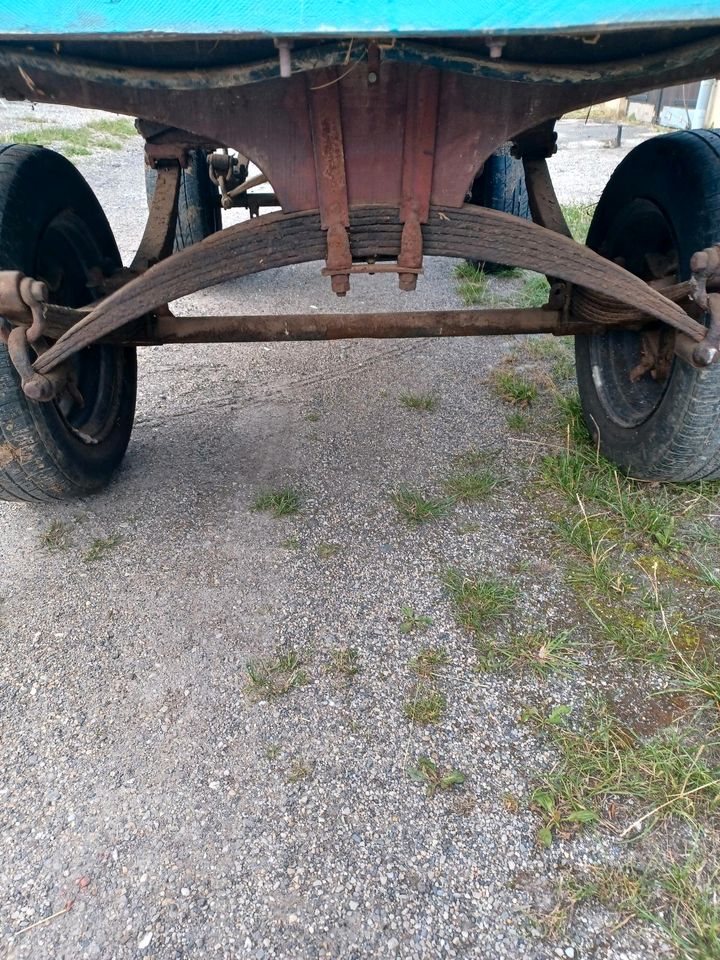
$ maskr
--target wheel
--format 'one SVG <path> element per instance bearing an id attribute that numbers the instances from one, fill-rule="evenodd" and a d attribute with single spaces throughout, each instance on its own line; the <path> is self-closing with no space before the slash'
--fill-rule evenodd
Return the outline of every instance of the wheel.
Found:
<path id="1" fill-rule="evenodd" d="M 468 202 L 473 204 L 487 207 L 526 219 L 531 219 L 523 165 L 521 160 L 514 158 L 511 154 L 511 144 L 507 143 L 490 157 L 486 162 L 481 173 L 472 184 Z M 487 273 L 494 273 L 503 269 L 503 265 L 469 259 L 466 261 Z"/>
<path id="2" fill-rule="evenodd" d="M 656 331 L 668 363 L 639 375 L 643 333 L 617 330 L 597 336 L 577 336 L 575 344 L 578 387 L 586 424 L 605 456 L 639 479 L 683 481 L 720 477 L 720 367 L 698 370 L 672 354 L 673 330 Z M 699 130 L 669 134 L 648 140 L 632 150 L 614 172 L 599 201 L 589 231 L 587 244 L 609 259 L 615 259 L 643 279 L 687 280 L 691 254 L 720 241 L 720 132 Z"/>
<path id="3" fill-rule="evenodd" d="M 132 428 L 136 390 L 136 362 L 135 349 L 100 344 L 81 351 L 73 360 L 73 378 L 77 391 L 64 391 L 56 400 L 40 404 L 26 399 L 4 343 L 0 339 L 0 499 L 44 502 L 88 493 L 106 483 L 124 455 Z M 88 273 L 99 266 L 106 272 L 121 263 L 109 224 L 89 185 L 70 162 L 52 150 L 26 145 L 0 146 L 0 270 L 19 270 L 48 284 L 53 302 L 72 307 L 85 305 L 100 294 L 88 286 Z"/>
<path id="4" fill-rule="evenodd" d="M 217 187 L 210 178 L 207 161 L 207 153 L 198 149 L 189 151 L 189 163 L 182 173 L 179 193 L 177 223 L 175 242 L 175 250 L 181 250 L 211 235 L 222 228 L 221 216 L 220 195 Z M 149 168 L 146 171 L 146 190 L 149 203 L 153 195 L 157 172 Z"/>

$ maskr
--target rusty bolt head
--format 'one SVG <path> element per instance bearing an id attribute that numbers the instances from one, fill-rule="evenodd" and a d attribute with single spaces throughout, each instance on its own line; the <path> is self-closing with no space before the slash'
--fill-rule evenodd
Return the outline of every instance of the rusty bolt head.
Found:
<path id="1" fill-rule="evenodd" d="M 336 295 L 343 297 L 346 295 L 350 288 L 350 279 L 348 274 L 334 274 L 331 278 L 331 288 Z"/>
<path id="2" fill-rule="evenodd" d="M 52 399 L 55 394 L 55 386 L 50 380 L 40 374 L 36 375 L 22 383 L 22 390 L 29 399 L 39 402 L 46 402 Z"/>
<path id="3" fill-rule="evenodd" d="M 698 272 L 705 271 L 708 266 L 708 256 L 706 251 L 702 250 L 693 254 L 690 261 L 690 265 L 692 272 Z"/>
<path id="4" fill-rule="evenodd" d="M 408 292 L 415 290 L 417 285 L 417 274 L 399 274 L 399 286 L 400 290 Z"/>

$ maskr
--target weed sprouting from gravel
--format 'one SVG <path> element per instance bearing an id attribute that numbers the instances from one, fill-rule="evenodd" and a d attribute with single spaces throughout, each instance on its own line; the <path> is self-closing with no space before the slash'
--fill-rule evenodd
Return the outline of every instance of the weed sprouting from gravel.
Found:
<path id="1" fill-rule="evenodd" d="M 401 609 L 402 620 L 400 626 L 401 633 L 408 634 L 419 630 L 423 631 L 428 629 L 432 625 L 433 621 L 431 617 L 426 615 L 417 614 L 412 607 L 405 605 Z"/>
<path id="2" fill-rule="evenodd" d="M 481 267 L 466 262 L 458 265 L 453 272 L 457 282 L 457 292 L 464 303 L 469 306 L 485 303 L 492 299 L 489 290 L 488 278 Z"/>
<path id="3" fill-rule="evenodd" d="M 510 299 L 513 305 L 520 308 L 534 308 L 541 307 L 548 302 L 550 286 L 545 276 L 540 274 L 527 271 L 523 279 L 523 283 L 519 291 L 513 294 Z"/>
<path id="4" fill-rule="evenodd" d="M 303 780 L 311 778 L 314 771 L 314 763 L 303 759 L 294 759 L 291 764 L 290 770 L 288 774 L 288 782 L 293 784 Z"/>
<path id="5" fill-rule="evenodd" d="M 443 583 L 450 596 L 458 623 L 463 627 L 477 635 L 488 622 L 505 615 L 514 607 L 519 596 L 518 588 L 492 577 L 470 576 L 455 568 L 451 568 L 443 575 Z"/>
<path id="6" fill-rule="evenodd" d="M 298 550 L 300 547 L 300 540 L 297 535 L 293 535 L 281 541 L 281 546 L 286 549 L 291 550 Z"/>
<path id="7" fill-rule="evenodd" d="M 425 725 L 434 724 L 439 722 L 446 708 L 446 699 L 443 693 L 421 681 L 414 687 L 408 700 L 404 705 L 403 711 L 407 719 L 418 725 Z"/>
<path id="8" fill-rule="evenodd" d="M 430 757 L 420 756 L 416 767 L 408 768 L 408 775 L 414 782 L 427 786 L 427 796 L 432 797 L 439 791 L 447 791 L 464 783 L 466 778 L 464 773 L 456 768 L 449 768 L 442 770 Z"/>
<path id="9" fill-rule="evenodd" d="M 519 432 L 524 432 L 528 430 L 530 426 L 530 420 L 527 415 L 524 414 L 519 411 L 513 411 L 506 416 L 506 423 L 510 429 Z"/>
<path id="10" fill-rule="evenodd" d="M 249 680 L 249 691 L 255 699 L 273 699 L 287 694 L 292 690 L 308 682 L 302 659 L 296 651 L 288 651 L 271 658 L 247 662 L 246 669 Z"/>
<path id="11" fill-rule="evenodd" d="M 525 716 L 548 735 L 560 756 L 552 772 L 543 777 L 531 796 L 531 807 L 543 817 L 537 842 L 548 847 L 556 836 L 567 838 L 584 825 L 605 819 L 617 822 L 625 818 L 627 826 L 619 835 L 644 833 L 669 816 L 681 817 L 695 825 L 699 814 L 720 805 L 720 767 L 717 763 L 717 744 L 708 744 L 695 729 L 670 727 L 645 740 L 619 722 L 606 702 L 598 699 L 591 703 L 575 725 L 568 724 L 568 713 L 543 719 L 536 711 L 529 711 Z"/>
<path id="12" fill-rule="evenodd" d="M 583 873 L 573 872 L 564 875 L 556 890 L 556 899 L 553 908 L 539 920 L 546 937 L 556 939 L 565 932 L 578 907 L 586 903 L 598 903 L 619 916 L 623 925 L 635 919 L 653 924 L 668 944 L 677 951 L 678 960 L 717 960 L 720 956 L 720 908 L 715 893 L 720 876 L 719 870 L 709 870 L 707 865 L 694 856 L 689 856 L 684 861 L 658 864 L 645 869 L 610 866 L 591 867 Z"/>
<path id="13" fill-rule="evenodd" d="M 522 671 L 527 670 L 544 679 L 553 674 L 567 675 L 578 668 L 579 664 L 575 656 L 576 645 L 569 630 L 555 634 L 534 634 L 513 636 L 505 643 L 500 643 L 486 636 L 477 637 L 476 645 L 479 669 L 486 670 L 508 667 Z"/>
<path id="14" fill-rule="evenodd" d="M 326 542 L 321 542 L 316 547 L 316 554 L 322 559 L 329 559 L 338 554 L 340 550 L 340 546 L 338 544 Z"/>
<path id="15" fill-rule="evenodd" d="M 402 489 L 390 495 L 391 500 L 402 517 L 413 525 L 419 525 L 429 521 L 438 519 L 444 516 L 453 502 L 447 498 L 427 497 L 417 491 Z"/>
<path id="16" fill-rule="evenodd" d="M 536 401 L 538 394 L 538 389 L 536 385 L 518 374 L 508 371 L 494 371 L 490 382 L 498 396 L 507 403 L 520 408 L 527 408 Z"/>
<path id="17" fill-rule="evenodd" d="M 437 409 L 439 405 L 439 397 L 433 393 L 427 392 L 418 394 L 404 393 L 399 396 L 400 403 L 407 409 L 431 412 Z"/>
<path id="18" fill-rule="evenodd" d="M 330 661 L 328 668 L 329 671 L 346 678 L 351 678 L 357 675 L 361 668 L 359 651 L 353 647 L 344 647 L 332 651 Z"/>
<path id="19" fill-rule="evenodd" d="M 502 481 L 490 470 L 486 468 L 478 470 L 457 472 L 450 475 L 444 482 L 444 487 L 449 496 L 456 500 L 467 501 L 472 501 L 484 499 L 497 489 Z"/>
<path id="20" fill-rule="evenodd" d="M 83 561 L 86 563 L 96 562 L 106 556 L 110 551 L 123 542 L 122 534 L 114 533 L 106 538 L 97 538 L 92 542 L 90 547 L 83 557 Z"/>
<path id="21" fill-rule="evenodd" d="M 299 512 L 301 500 L 299 492 L 295 488 L 287 487 L 261 492 L 254 500 L 252 506 L 253 510 L 258 511 L 271 512 L 274 517 L 278 518 L 295 514 Z"/>
<path id="22" fill-rule="evenodd" d="M 421 649 L 417 656 L 410 661 L 410 667 L 421 677 L 428 679 L 435 677 L 440 669 L 449 662 L 449 657 L 447 651 L 443 648 L 426 647 Z"/>
<path id="23" fill-rule="evenodd" d="M 54 551 L 67 549 L 71 544 L 71 525 L 55 519 L 42 534 L 40 538 L 41 544 L 49 550 Z"/>

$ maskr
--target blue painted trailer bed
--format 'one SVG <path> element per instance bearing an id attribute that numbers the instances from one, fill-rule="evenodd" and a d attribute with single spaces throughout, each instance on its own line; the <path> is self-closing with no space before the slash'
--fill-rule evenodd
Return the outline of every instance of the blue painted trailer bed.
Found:
<path id="1" fill-rule="evenodd" d="M 317 0 L 313 2 L 273 2 L 209 0 L 199 3 L 169 3 L 164 0 L 77 0 L 69 2 L 6 0 L 0 7 L 0 36 L 13 34 L 59 36 L 136 34 L 257 36 L 262 35 L 308 36 L 465 35 L 564 31 L 587 28 L 616 29 L 631 26 L 683 25 L 720 22 L 720 8 L 716 0 L 678 0 L 675 4 L 656 0 L 549 0 L 531 3 L 514 0 L 449 0 L 419 3 L 414 0 L 383 0 L 374 3 L 357 0 Z"/>

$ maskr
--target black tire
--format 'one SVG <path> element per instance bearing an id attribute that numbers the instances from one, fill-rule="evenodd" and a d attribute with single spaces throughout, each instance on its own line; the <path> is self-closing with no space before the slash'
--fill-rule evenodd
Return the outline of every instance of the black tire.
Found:
<path id="1" fill-rule="evenodd" d="M 175 243 L 175 250 L 181 250 L 209 236 L 222 228 L 220 198 L 219 188 L 210 179 L 206 152 L 202 150 L 191 150 L 189 154 L 189 163 L 182 173 L 179 193 L 178 214 Z M 146 191 L 149 203 L 153 195 L 157 174 L 155 170 L 146 168 Z"/>
<path id="2" fill-rule="evenodd" d="M 597 336 L 577 336 L 575 345 L 578 387 L 586 424 L 605 456 L 639 479 L 685 482 L 720 477 L 720 367 L 698 370 L 675 356 L 666 380 L 655 381 L 648 372 L 633 384 L 628 375 L 640 358 L 641 335 L 637 332 L 617 331 Z M 615 170 L 600 199 L 589 230 L 587 245 L 610 259 L 619 259 L 630 271 L 647 279 L 658 276 L 658 264 L 666 264 L 665 275 L 687 280 L 691 254 L 720 240 L 720 132 L 700 130 L 674 133 L 653 138 L 634 148 Z"/>
<path id="3" fill-rule="evenodd" d="M 106 484 L 126 451 L 133 423 L 136 389 L 136 360 L 134 347 L 94 346 L 81 351 L 73 362 L 76 381 L 85 403 L 81 405 L 66 391 L 53 402 L 37 403 L 26 399 L 4 343 L 0 341 L 0 499 L 26 501 L 51 501 L 88 493 Z M 89 185 L 70 162 L 52 150 L 26 145 L 0 146 L 0 270 L 18 270 L 48 283 L 53 301 L 68 306 L 82 306 L 99 295 L 88 286 L 88 271 L 98 267 L 106 271 L 122 263 L 109 224 Z"/>
<path id="4" fill-rule="evenodd" d="M 469 203 L 486 207 L 526 219 L 531 219 L 523 165 L 521 160 L 514 158 L 511 154 L 512 145 L 508 143 L 490 157 L 486 162 L 481 173 L 473 182 L 468 199 Z M 486 273 L 494 273 L 504 269 L 503 265 L 467 259 L 468 263 Z"/>

